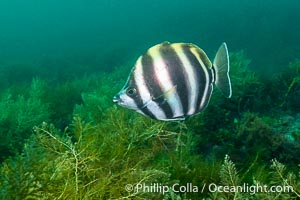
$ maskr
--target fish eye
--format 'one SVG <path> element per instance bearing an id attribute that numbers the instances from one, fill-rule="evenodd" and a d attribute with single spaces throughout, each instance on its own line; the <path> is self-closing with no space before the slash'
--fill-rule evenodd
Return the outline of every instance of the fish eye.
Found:
<path id="1" fill-rule="evenodd" d="M 131 97 L 133 97 L 136 93 L 137 92 L 135 88 L 131 87 L 130 87 L 126 90 L 126 94 Z"/>

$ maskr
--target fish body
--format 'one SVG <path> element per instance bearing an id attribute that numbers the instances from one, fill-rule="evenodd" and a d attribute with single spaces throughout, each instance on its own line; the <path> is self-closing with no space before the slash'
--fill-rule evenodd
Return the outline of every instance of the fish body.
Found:
<path id="1" fill-rule="evenodd" d="M 166 42 L 156 45 L 148 49 L 145 54 L 141 55 L 137 60 L 124 86 L 119 93 L 114 96 L 113 101 L 124 107 L 134 110 L 144 115 L 154 119 L 167 121 L 172 120 L 184 120 L 187 116 L 191 116 L 199 113 L 205 109 L 209 102 L 213 89 L 215 84 L 227 98 L 230 98 L 232 93 L 229 75 L 229 60 L 227 47 L 225 43 L 221 45 L 215 57 L 213 65 L 204 51 L 196 45 L 188 43 L 172 43 Z"/>

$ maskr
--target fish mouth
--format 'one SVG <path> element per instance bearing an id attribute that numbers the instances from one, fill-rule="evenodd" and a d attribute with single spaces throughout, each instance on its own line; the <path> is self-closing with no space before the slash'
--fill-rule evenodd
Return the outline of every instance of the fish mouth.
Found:
<path id="1" fill-rule="evenodd" d="M 121 102 L 120 96 L 118 95 L 117 95 L 113 97 L 113 102 L 116 103 L 120 104 Z"/>
<path id="2" fill-rule="evenodd" d="M 113 97 L 113 102 L 119 105 L 120 106 L 124 107 L 129 109 L 136 110 L 136 108 L 132 106 L 127 105 L 120 97 L 121 96 L 117 95 Z"/>

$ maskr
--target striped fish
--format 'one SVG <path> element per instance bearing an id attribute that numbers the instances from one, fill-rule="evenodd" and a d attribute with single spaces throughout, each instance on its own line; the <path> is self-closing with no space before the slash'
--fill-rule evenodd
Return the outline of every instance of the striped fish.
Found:
<path id="1" fill-rule="evenodd" d="M 134 110 L 144 115 L 154 119 L 167 121 L 170 120 L 184 120 L 187 116 L 191 116 L 203 111 L 208 104 L 213 90 L 213 85 L 216 85 L 221 91 L 225 97 L 230 98 L 232 93 L 229 75 L 229 60 L 227 47 L 225 43 L 221 45 L 212 64 L 203 50 L 195 45 L 188 43 L 173 43 L 165 42 L 154 46 L 147 50 L 145 54 L 139 57 L 129 76 L 125 85 L 118 94 L 113 97 L 113 101 L 124 107 Z"/>

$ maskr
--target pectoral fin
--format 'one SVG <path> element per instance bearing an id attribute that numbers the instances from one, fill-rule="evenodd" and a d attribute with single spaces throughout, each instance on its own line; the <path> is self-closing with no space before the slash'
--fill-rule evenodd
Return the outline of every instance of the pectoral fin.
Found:
<path id="1" fill-rule="evenodd" d="M 177 86 L 176 84 L 175 86 L 174 86 L 162 94 L 156 97 L 152 97 L 152 99 L 155 103 L 156 102 L 161 105 L 162 104 L 166 102 L 166 100 L 170 98 L 170 96 L 172 96 L 175 92 L 176 94 Z"/>

